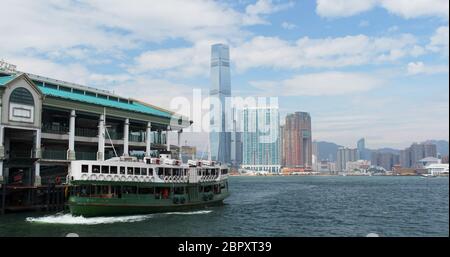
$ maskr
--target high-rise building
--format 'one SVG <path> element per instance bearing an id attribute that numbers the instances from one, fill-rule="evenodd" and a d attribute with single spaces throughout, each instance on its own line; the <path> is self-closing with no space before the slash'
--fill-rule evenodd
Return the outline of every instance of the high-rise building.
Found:
<path id="1" fill-rule="evenodd" d="M 289 167 L 293 167 L 312 168 L 312 143 L 311 122 L 311 118 L 308 112 L 296 112 L 286 116 L 286 121 L 284 129 L 284 146 L 285 166 Z"/>
<path id="2" fill-rule="evenodd" d="M 243 127 L 242 137 L 243 147 L 243 161 L 242 168 L 259 172 L 279 173 L 281 168 L 280 160 L 281 161 L 279 148 L 280 141 L 279 134 L 279 111 L 277 107 L 255 107 L 253 108 L 244 108 L 243 111 L 242 121 Z"/>
<path id="3" fill-rule="evenodd" d="M 405 149 L 400 151 L 400 165 L 405 168 L 415 168 L 419 160 L 423 159 L 427 157 L 437 157 L 437 147 L 435 144 L 423 143 L 417 144 L 419 143 L 413 143 L 411 146 Z"/>
<path id="4" fill-rule="evenodd" d="M 320 160 L 319 153 L 319 147 L 317 141 L 313 141 L 312 146 L 312 167 L 313 171 L 319 171 Z"/>
<path id="5" fill-rule="evenodd" d="M 242 141 L 242 134 L 238 128 L 237 125 L 238 121 L 239 123 L 239 118 L 237 115 L 236 109 L 234 107 L 233 109 L 233 129 L 231 133 L 231 163 L 232 167 L 237 168 L 239 168 L 242 163 L 242 154 L 243 156 L 242 150 L 243 152 L 242 146 L 243 148 Z"/>
<path id="6" fill-rule="evenodd" d="M 362 138 L 361 139 L 357 141 L 358 158 L 358 159 L 363 160 L 364 160 L 368 157 L 365 156 L 366 152 L 365 144 L 365 140 L 366 139 Z"/>
<path id="7" fill-rule="evenodd" d="M 225 108 L 225 102 L 226 98 L 231 96 L 230 60 L 229 53 L 229 46 L 222 44 L 212 45 L 211 58 L 211 84 L 210 95 L 211 99 L 218 99 L 221 105 L 220 112 L 211 111 L 210 124 L 210 153 L 211 159 L 225 163 L 231 163 L 231 132 L 227 131 L 226 122 L 226 116 L 225 112 L 230 111 Z M 210 108 L 214 108 L 212 104 Z"/>
<path id="8" fill-rule="evenodd" d="M 281 162 L 281 166 L 285 167 L 285 160 L 284 143 L 284 125 L 282 125 L 279 130 L 280 134 L 279 139 L 280 137 L 280 144 L 279 151 Z"/>
<path id="9" fill-rule="evenodd" d="M 358 149 L 352 148 L 340 147 L 337 152 L 337 160 L 336 165 L 337 171 L 345 171 L 347 162 L 353 162 L 357 160 L 358 159 L 357 150 Z"/>
<path id="10" fill-rule="evenodd" d="M 391 171 L 394 166 L 400 164 L 399 159 L 399 155 L 397 154 L 386 152 L 377 152 L 373 151 L 371 155 L 372 155 L 371 160 L 372 165 L 378 166 L 383 168 L 388 171 Z"/>

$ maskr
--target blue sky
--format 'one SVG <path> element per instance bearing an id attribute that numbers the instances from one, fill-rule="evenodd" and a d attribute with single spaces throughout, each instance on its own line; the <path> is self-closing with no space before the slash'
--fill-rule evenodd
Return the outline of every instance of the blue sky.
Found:
<path id="1" fill-rule="evenodd" d="M 314 139 L 330 141 L 347 146 L 355 146 L 357 138 L 365 137 L 370 148 L 387 147 L 403 148 L 414 142 L 430 139 L 448 139 L 449 131 L 448 67 L 449 57 L 448 0 L 363 0 L 273 1 L 267 0 L 213 1 L 203 0 L 181 1 L 172 0 L 162 1 L 47 0 L 27 1 L 5 0 L 1 11 L 0 58 L 17 65 L 20 70 L 63 80 L 106 89 L 168 108 L 172 98 L 179 96 L 191 96 L 193 87 L 208 90 L 210 44 L 221 42 L 229 44 L 231 49 L 233 94 L 243 96 L 278 96 L 281 114 L 297 111 L 311 112 Z M 189 143 L 201 147 L 202 137 L 189 136 Z"/>

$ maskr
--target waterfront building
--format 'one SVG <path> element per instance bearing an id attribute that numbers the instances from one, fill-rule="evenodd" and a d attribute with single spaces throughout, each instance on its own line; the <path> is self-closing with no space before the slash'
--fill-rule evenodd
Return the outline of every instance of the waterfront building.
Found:
<path id="1" fill-rule="evenodd" d="M 231 134 L 226 125 L 226 112 L 229 111 L 225 106 L 226 99 L 231 96 L 230 60 L 229 47 L 223 44 L 213 44 L 211 50 L 211 81 L 210 98 L 218 100 L 221 106 L 220 113 L 211 111 L 209 141 L 210 139 L 210 158 L 213 160 L 229 164 L 231 163 Z"/>
<path id="2" fill-rule="evenodd" d="M 319 150 L 317 141 L 313 141 L 312 146 L 312 170 L 316 171 L 320 171 L 319 170 L 320 163 Z"/>
<path id="3" fill-rule="evenodd" d="M 281 125 L 279 130 L 280 134 L 280 145 L 279 152 L 281 160 L 281 166 L 285 167 L 283 166 L 287 165 L 285 164 L 285 160 L 284 143 L 285 145 L 284 138 L 284 125 Z"/>
<path id="4" fill-rule="evenodd" d="M 371 162 L 366 160 L 358 160 L 356 161 L 350 161 L 346 163 L 346 167 L 345 171 L 349 172 L 360 173 L 367 173 L 371 165 Z"/>
<path id="5" fill-rule="evenodd" d="M 358 157 L 357 154 L 357 149 L 355 148 L 340 147 L 337 152 L 337 158 L 336 167 L 338 171 L 345 171 L 347 162 L 351 162 L 356 161 Z"/>
<path id="6" fill-rule="evenodd" d="M 312 168 L 312 143 L 311 120 L 310 114 L 306 112 L 296 112 L 286 116 L 286 120 L 284 128 L 284 143 L 285 167 L 295 167 Z"/>
<path id="7" fill-rule="evenodd" d="M 162 150 L 170 150 L 167 137 L 167 131 L 178 131 L 178 145 L 182 129 L 190 126 L 191 122 L 185 117 L 178 117 L 175 125 L 171 120 L 175 117 L 172 112 L 135 99 L 132 99 L 103 90 L 26 73 L 8 71 L 0 71 L 0 183 L 12 184 L 20 186 L 38 186 L 42 184 L 57 183 L 64 183 L 70 161 L 77 160 L 103 160 L 116 156 L 128 156 L 136 152 L 151 156 Z"/>
<path id="8" fill-rule="evenodd" d="M 434 163 L 426 166 L 425 169 L 426 169 L 428 174 L 430 174 L 434 176 L 445 175 L 449 176 L 449 164 L 435 163 Z"/>
<path id="9" fill-rule="evenodd" d="M 336 169 L 336 163 L 331 161 L 323 160 L 318 162 L 318 172 L 322 173 L 323 174 L 337 174 Z"/>
<path id="10" fill-rule="evenodd" d="M 231 133 L 231 164 L 232 168 L 237 169 L 239 168 L 242 163 L 243 154 L 242 133 L 241 134 L 240 129 L 237 125 L 240 119 L 239 118 L 236 111 L 236 108 L 233 108 L 233 115 L 232 113 L 233 121 L 233 129 Z"/>
<path id="11" fill-rule="evenodd" d="M 425 143 L 413 143 L 411 146 L 405 149 L 400 151 L 400 163 L 402 167 L 407 168 L 416 168 L 419 160 L 420 160 L 427 157 L 437 157 L 437 148 L 435 144 Z"/>
<path id="12" fill-rule="evenodd" d="M 391 171 L 394 166 L 400 163 L 399 159 L 399 155 L 397 154 L 386 152 L 372 152 L 371 162 L 372 164 L 383 168 L 388 171 Z"/>
<path id="13" fill-rule="evenodd" d="M 281 168 L 281 158 L 279 150 L 280 139 L 279 136 L 279 111 L 277 107 L 249 107 L 243 109 L 243 114 L 242 118 L 243 130 L 242 136 L 243 140 L 243 160 L 242 169 L 248 170 L 252 170 L 256 172 L 267 173 L 279 173 Z"/>
<path id="14" fill-rule="evenodd" d="M 441 164 L 441 160 L 437 158 L 433 157 L 427 157 L 417 161 L 417 162 L 415 166 L 420 169 L 430 165 L 433 164 Z"/>

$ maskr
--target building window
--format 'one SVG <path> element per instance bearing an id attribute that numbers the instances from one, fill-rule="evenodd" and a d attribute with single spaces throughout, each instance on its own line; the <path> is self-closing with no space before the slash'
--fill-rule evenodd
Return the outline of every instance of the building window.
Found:
<path id="1" fill-rule="evenodd" d="M 34 106 L 34 99 L 30 91 L 22 87 L 20 87 L 15 89 L 14 89 L 10 96 L 10 102 L 15 103 Z"/>

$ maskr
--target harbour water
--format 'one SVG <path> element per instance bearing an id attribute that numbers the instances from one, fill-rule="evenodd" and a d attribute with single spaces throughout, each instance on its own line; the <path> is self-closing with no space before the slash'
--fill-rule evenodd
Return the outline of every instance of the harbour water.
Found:
<path id="1" fill-rule="evenodd" d="M 441 178 L 362 176 L 353 177 L 323 176 L 294 176 L 292 177 L 230 177 L 229 182 L 231 196 L 225 200 L 225 205 L 204 210 L 182 213 L 167 213 L 118 217 L 101 217 L 93 218 L 73 217 L 69 214 L 61 213 L 29 213 L 9 214 L 0 216 L 0 236 L 65 236 L 70 233 L 75 233 L 82 237 L 89 236 L 129 236 L 133 237 L 150 236 L 333 236 L 364 236 L 373 233 L 383 236 L 449 236 L 449 177 Z"/>

